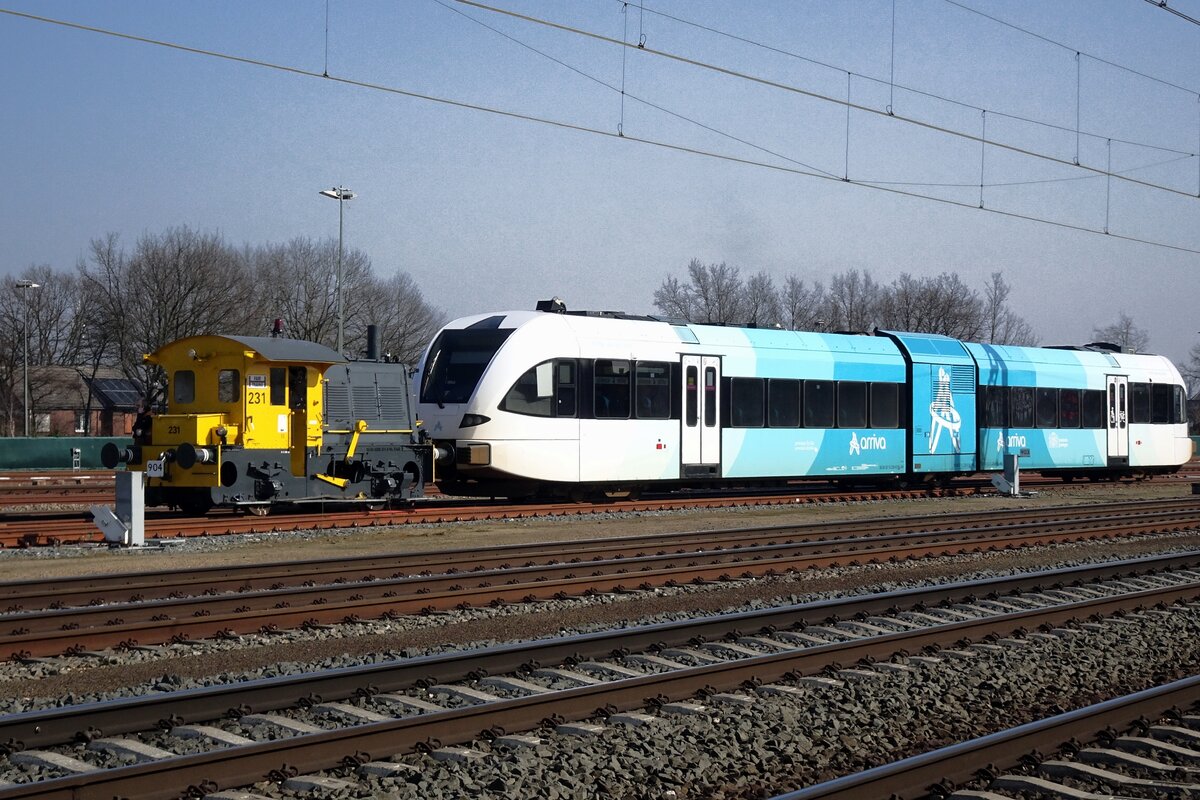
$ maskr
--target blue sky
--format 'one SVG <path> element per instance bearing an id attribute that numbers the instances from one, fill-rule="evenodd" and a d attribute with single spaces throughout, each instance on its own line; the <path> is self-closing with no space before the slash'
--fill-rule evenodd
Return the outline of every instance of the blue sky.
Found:
<path id="1" fill-rule="evenodd" d="M 570 306 L 650 312 L 652 292 L 667 274 L 682 274 L 690 258 L 817 280 L 855 266 L 886 282 L 905 271 L 925 275 L 953 269 L 977 289 L 997 269 L 1014 285 L 1012 302 L 1048 343 L 1081 342 L 1124 310 L 1151 333 L 1152 348 L 1180 360 L 1200 337 L 1200 255 L 646 145 L 637 137 L 795 168 L 798 162 L 841 176 L 846 164 L 846 108 L 632 49 L 624 53 L 624 116 L 620 95 L 476 23 L 474 18 L 616 87 L 623 79 L 620 47 L 447 0 L 329 1 L 329 74 L 616 133 L 619 124 L 627 138 L 584 133 L 0 15 L 3 177 L 0 273 L 16 275 L 33 262 L 68 268 L 87 252 L 89 240 L 113 230 L 127 242 L 176 224 L 217 231 L 234 244 L 337 235 L 337 208 L 316 191 L 340 183 L 360 194 L 346 209 L 346 242 L 369 253 L 379 274 L 408 270 L 433 302 L 453 315 L 532 306 L 537 299 L 559 294 Z M 776 2 L 656 1 L 644 10 L 612 0 L 493 0 L 492 5 L 619 39 L 646 34 L 646 46 L 832 97 L 846 95 L 846 74 L 673 21 L 651 9 L 851 71 L 851 101 L 979 135 L 981 113 L 862 79 L 873 75 L 991 110 L 987 137 L 1070 161 L 1076 156 L 1076 60 L 1073 52 L 1007 28 L 943 0 L 897 0 L 892 51 L 892 0 Z M 1079 49 L 1079 127 L 1104 137 L 1159 145 L 1169 152 L 1118 142 L 1111 145 L 1114 171 L 1179 159 L 1128 174 L 1190 196 L 1100 178 L 1007 186 L 990 184 L 1086 177 L 1082 170 L 991 148 L 984 153 L 985 206 L 1092 228 L 1114 232 L 1200 251 L 1200 28 L 1146 3 L 1133 0 L 961 3 Z M 206 3 L 0 0 L 0 6 L 320 73 L 325 69 L 325 0 Z M 861 111 L 851 112 L 848 165 L 851 179 L 969 185 L 896 187 L 974 205 L 979 201 L 980 145 Z M 1109 154 L 1105 139 L 1083 136 L 1079 160 L 1103 170 Z M 752 147 L 639 103 L 635 96 L 749 143 Z M 1175 88 L 1102 64 L 1109 60 L 1183 87 Z M 1172 0 L 1172 6 L 1200 17 L 1200 0 Z M 1000 113 L 1054 123 L 1066 131 L 1013 120 Z"/>

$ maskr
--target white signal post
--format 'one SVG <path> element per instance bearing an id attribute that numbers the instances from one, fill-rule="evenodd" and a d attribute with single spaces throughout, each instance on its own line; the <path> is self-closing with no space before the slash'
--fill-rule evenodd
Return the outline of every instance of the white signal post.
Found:
<path id="1" fill-rule="evenodd" d="M 30 434 L 29 365 L 28 347 L 29 329 L 29 322 L 28 317 L 29 305 L 28 294 L 29 290 L 38 289 L 40 285 L 28 279 L 20 279 L 15 283 L 15 288 L 22 291 L 24 303 L 23 363 L 24 367 L 23 374 L 24 400 L 23 410 L 24 422 L 24 436 L 28 438 Z"/>

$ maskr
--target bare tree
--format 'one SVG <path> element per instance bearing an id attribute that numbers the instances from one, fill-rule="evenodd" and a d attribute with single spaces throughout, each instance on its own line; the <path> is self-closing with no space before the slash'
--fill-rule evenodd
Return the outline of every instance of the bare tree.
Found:
<path id="1" fill-rule="evenodd" d="M 695 319 L 690 288 L 681 283 L 675 276 L 668 276 L 659 288 L 655 290 L 653 297 L 654 306 L 665 316 L 685 320 Z"/>
<path id="2" fill-rule="evenodd" d="M 1132 317 L 1125 312 L 1121 312 L 1117 322 L 1103 327 L 1097 327 L 1092 330 L 1095 341 L 1111 343 L 1122 347 L 1131 352 L 1143 352 L 1149 345 L 1149 335 L 1147 330 L 1136 325 Z"/>
<path id="3" fill-rule="evenodd" d="M 381 345 L 384 351 L 411 365 L 417 364 L 426 347 L 447 317 L 443 311 L 430 305 L 424 298 L 415 281 L 405 272 L 397 272 L 387 279 L 372 278 L 371 288 L 364 307 L 363 324 L 347 330 L 348 349 L 365 350 L 366 324 L 376 324 L 380 326 L 382 338 Z"/>
<path id="4" fill-rule="evenodd" d="M 782 313 L 779 294 L 770 275 L 763 271 L 754 275 L 746 282 L 744 292 L 744 302 L 745 322 L 756 327 L 779 327 L 782 322 Z"/>
<path id="5" fill-rule="evenodd" d="M 80 277 L 90 305 L 89 326 L 97 336 L 110 335 L 113 355 L 126 376 L 146 389 L 159 384 L 159 374 L 142 363 L 141 356 L 177 339 L 196 334 L 245 331 L 254 317 L 255 285 L 234 250 L 217 234 L 197 233 L 186 226 L 140 237 L 131 256 L 125 253 L 116 234 L 92 241 L 92 259 L 80 266 Z"/>
<path id="6" fill-rule="evenodd" d="M 881 295 L 881 288 L 868 273 L 852 269 L 836 275 L 831 279 L 826 304 L 829 330 L 856 331 L 869 331 L 874 327 L 878 314 Z"/>
<path id="7" fill-rule="evenodd" d="M 1038 338 L 1027 321 L 1012 310 L 1008 305 L 1008 299 L 1011 289 L 1000 272 L 992 272 L 991 278 L 984 291 L 984 326 L 983 333 L 984 341 L 995 344 L 1032 346 L 1037 344 Z"/>
<path id="8" fill-rule="evenodd" d="M 828 321 L 825 317 L 826 307 L 825 287 L 819 282 L 814 283 L 811 288 L 806 287 L 804 280 L 790 274 L 784 282 L 780 297 L 781 313 L 781 324 L 791 330 L 816 331 L 825 330 Z"/>
<path id="9" fill-rule="evenodd" d="M 668 277 L 654 294 L 654 305 L 666 315 L 678 317 L 696 322 L 729 324 L 744 321 L 746 314 L 746 300 L 739 268 L 730 266 L 725 263 L 705 265 L 697 259 L 692 259 L 688 265 L 689 284 L 685 286 L 673 277 Z"/>
<path id="10" fill-rule="evenodd" d="M 1194 344 L 1190 350 L 1189 355 L 1189 361 L 1181 367 L 1181 372 L 1187 384 L 1188 392 L 1188 397 L 1195 397 L 1200 396 L 1200 344 Z"/>

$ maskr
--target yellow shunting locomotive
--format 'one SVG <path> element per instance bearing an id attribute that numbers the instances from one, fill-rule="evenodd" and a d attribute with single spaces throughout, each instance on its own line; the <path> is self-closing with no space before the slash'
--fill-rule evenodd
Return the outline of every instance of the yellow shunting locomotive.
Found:
<path id="1" fill-rule="evenodd" d="M 191 513 L 202 513 L 215 506 L 236 507 L 264 515 L 275 505 L 354 501 L 378 508 L 390 501 L 422 496 L 431 454 L 417 423 L 410 395 L 411 369 L 378 354 L 377 332 L 368 331 L 368 350 L 365 359 L 347 360 L 331 349 L 316 343 L 285 338 L 212 335 L 193 336 L 168 344 L 143 359 L 162 368 L 167 376 L 166 413 L 154 417 L 128 449 L 109 444 L 101 456 L 109 468 L 121 463 L 146 472 L 146 504 L 175 506 Z"/>

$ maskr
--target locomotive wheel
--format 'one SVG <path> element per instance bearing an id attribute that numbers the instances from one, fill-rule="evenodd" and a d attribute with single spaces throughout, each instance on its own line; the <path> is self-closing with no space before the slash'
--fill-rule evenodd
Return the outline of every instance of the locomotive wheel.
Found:
<path id="1" fill-rule="evenodd" d="M 213 505 L 212 498 L 206 493 L 192 493 L 190 492 L 176 498 L 175 501 L 181 511 L 192 516 L 202 516 L 208 513 L 212 509 Z"/>
<path id="2" fill-rule="evenodd" d="M 248 514 L 259 517 L 265 517 L 269 515 L 272 507 L 268 504 L 260 504 L 258 505 L 249 505 L 244 507 Z"/>

